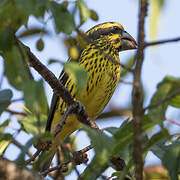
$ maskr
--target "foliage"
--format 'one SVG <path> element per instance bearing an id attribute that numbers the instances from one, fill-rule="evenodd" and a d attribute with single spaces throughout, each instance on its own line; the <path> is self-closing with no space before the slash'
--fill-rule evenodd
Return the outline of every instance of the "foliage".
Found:
<path id="1" fill-rule="evenodd" d="M 48 107 L 45 90 L 42 78 L 34 80 L 34 74 L 28 64 L 28 59 L 24 51 L 15 43 L 14 34 L 21 40 L 34 36 L 38 37 L 36 44 L 37 50 L 44 51 L 46 43 L 43 38 L 50 35 L 45 18 L 48 14 L 48 20 L 52 22 L 56 36 L 63 33 L 66 37 L 70 35 L 90 18 L 93 20 L 98 20 L 98 16 L 96 12 L 88 7 L 86 3 L 82 0 L 78 0 L 74 3 L 66 1 L 34 0 L 13 0 L 0 0 L 0 53 L 3 59 L 3 66 L 4 72 L 2 80 L 7 79 L 9 84 L 9 89 L 4 89 L 0 90 L 0 113 L 2 118 L 4 113 L 8 113 L 9 118 L 0 121 L 0 155 L 3 156 L 11 144 L 15 144 L 19 148 L 20 152 L 18 156 L 14 162 L 26 167 L 25 161 L 26 155 L 30 156 L 31 149 L 34 142 L 38 142 L 40 136 L 46 139 L 50 139 L 49 135 L 44 134 L 44 129 L 47 117 Z M 170 134 L 165 124 L 167 110 L 169 106 L 180 108 L 180 93 L 175 96 L 172 96 L 180 86 L 180 78 L 167 76 L 157 85 L 157 89 L 151 99 L 150 106 L 162 101 L 162 103 L 151 109 L 147 110 L 142 119 L 143 154 L 144 160 L 150 150 L 162 161 L 162 165 L 168 170 L 168 174 L 171 179 L 176 180 L 180 171 L 180 139 L 173 134 Z M 111 176 L 117 176 L 122 177 L 127 172 L 134 173 L 134 166 L 132 162 L 133 126 L 133 119 L 126 119 L 120 127 L 110 127 L 105 129 L 104 132 L 97 132 L 84 126 L 84 128 L 94 147 L 95 155 L 82 174 L 83 179 L 95 179 L 102 175 L 109 167 L 114 168 L 116 172 Z M 64 66 L 66 72 L 72 76 L 79 91 L 86 85 L 88 79 L 87 74 L 84 69 L 80 68 L 76 62 L 68 63 Z M 159 15 L 166 0 L 157 1 L 153 0 L 150 3 L 152 16 L 151 25 L 152 37 L 154 38 L 156 33 Z M 120 171 L 108 160 L 119 155 L 123 157 L 127 166 L 124 171 Z M 16 112 L 11 106 L 15 101 L 13 97 L 16 92 L 21 94 L 20 102 L 24 103 L 20 111 Z M 16 136 L 23 132 L 25 132 L 30 135 L 30 139 L 23 145 L 16 143 Z M 16 131 L 16 133 L 9 133 L 7 130 L 15 117 L 20 127 Z M 67 45 L 69 49 L 69 53 L 72 59 L 77 59 L 79 52 L 75 46 L 71 47 Z M 29 18 L 32 16 L 42 24 L 42 27 L 29 26 Z M 129 58 L 125 65 L 130 68 L 134 67 L 135 61 L 134 56 Z M 73 147 L 74 141 L 69 140 L 66 147 L 69 151 L 78 149 Z M 149 133 L 153 128 L 160 125 L 160 130 L 149 137 Z M 61 62 L 57 59 L 51 59 L 47 61 L 49 65 Z M 122 73 L 122 77 L 129 75 L 129 72 L 123 69 Z M 78 13 L 79 24 L 75 21 Z M 64 159 L 69 159 L 65 154 Z"/>

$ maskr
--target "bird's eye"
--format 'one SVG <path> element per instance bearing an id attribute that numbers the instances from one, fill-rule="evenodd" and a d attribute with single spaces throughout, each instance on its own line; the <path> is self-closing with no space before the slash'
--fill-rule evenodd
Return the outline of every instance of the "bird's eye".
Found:
<path id="1" fill-rule="evenodd" d="M 113 33 L 117 33 L 122 31 L 121 30 L 118 26 L 114 26 L 113 29 Z"/>

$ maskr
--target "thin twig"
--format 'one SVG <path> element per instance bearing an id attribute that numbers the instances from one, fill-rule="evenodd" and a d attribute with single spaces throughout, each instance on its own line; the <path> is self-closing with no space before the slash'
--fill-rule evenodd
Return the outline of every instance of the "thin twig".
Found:
<path id="1" fill-rule="evenodd" d="M 165 121 L 167 121 L 178 126 L 180 126 L 180 123 L 173 120 L 168 119 Z"/>
<path id="2" fill-rule="evenodd" d="M 56 170 L 62 169 L 63 167 L 68 165 L 71 161 L 72 160 L 68 160 L 66 161 L 61 163 L 55 167 L 51 168 L 48 169 L 40 173 L 40 175 L 44 177 L 49 173 Z"/>
<path id="3" fill-rule="evenodd" d="M 180 95 L 180 89 L 179 89 L 170 95 L 159 101 L 144 108 L 144 111 L 148 109 L 151 109 L 156 108 L 156 107 L 165 103 L 178 95 Z"/>
<path id="4" fill-rule="evenodd" d="M 4 111 L 11 113 L 9 114 L 16 115 L 27 116 L 27 114 L 23 112 L 13 111 L 9 109 L 7 109 Z"/>
<path id="5" fill-rule="evenodd" d="M 143 178 L 143 168 L 142 149 L 142 139 L 141 134 L 142 130 L 141 125 L 141 121 L 143 114 L 143 92 L 142 88 L 141 79 L 142 66 L 144 58 L 144 36 L 145 28 L 144 30 L 145 17 L 147 14 L 147 1 L 149 0 L 141 0 L 140 3 L 139 16 L 138 35 L 138 47 L 136 59 L 136 64 L 134 72 L 134 83 L 137 86 L 133 86 L 132 97 L 133 112 L 134 124 L 134 143 L 133 154 L 133 158 L 135 165 L 135 179 L 140 180 L 144 179 Z"/>
<path id="6" fill-rule="evenodd" d="M 36 157 L 38 157 L 42 150 L 43 149 L 37 149 L 37 151 L 31 156 L 32 157 L 27 160 L 26 161 L 27 165 L 28 164 L 36 159 Z"/>
<path id="7" fill-rule="evenodd" d="M 145 47 L 157 45 L 168 43 L 180 41 L 180 37 L 176 37 L 178 38 L 166 39 L 168 40 L 162 40 L 151 42 L 145 42 L 144 45 Z"/>

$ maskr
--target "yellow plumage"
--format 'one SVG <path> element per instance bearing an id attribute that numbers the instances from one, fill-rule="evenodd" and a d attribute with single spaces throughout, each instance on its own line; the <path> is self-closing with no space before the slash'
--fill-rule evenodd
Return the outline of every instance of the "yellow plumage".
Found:
<path id="1" fill-rule="evenodd" d="M 64 72 L 60 75 L 60 80 L 63 84 L 71 93 L 75 98 L 75 99 L 80 101 L 85 107 L 85 109 L 88 113 L 89 117 L 96 119 L 103 110 L 109 101 L 113 94 L 116 88 L 119 81 L 120 75 L 120 66 L 119 51 L 130 49 L 135 49 L 136 45 L 135 40 L 126 32 L 125 32 L 123 26 L 117 23 L 109 22 L 95 26 L 86 33 L 88 38 L 92 41 L 83 49 L 81 53 L 78 61 L 79 65 L 83 67 L 88 74 L 89 79 L 86 87 L 82 89 L 82 90 L 79 94 L 76 87 L 71 78 Z M 61 119 L 63 114 L 66 109 L 66 103 L 60 98 L 54 95 L 51 105 L 50 111 L 47 124 L 46 129 L 53 133 L 57 125 Z M 61 131 L 56 137 L 53 143 L 52 147 L 52 154 L 56 153 L 55 152 L 55 147 L 73 132 L 79 128 L 81 124 L 77 119 L 75 115 L 72 115 L 67 118 L 66 123 L 63 127 Z"/>

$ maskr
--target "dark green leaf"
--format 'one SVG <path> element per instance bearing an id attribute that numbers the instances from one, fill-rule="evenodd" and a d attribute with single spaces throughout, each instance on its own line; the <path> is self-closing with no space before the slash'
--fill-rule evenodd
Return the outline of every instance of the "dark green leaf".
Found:
<path id="1" fill-rule="evenodd" d="M 31 134 L 34 135 L 38 135 L 42 133 L 43 131 L 44 133 L 44 128 L 46 124 L 47 116 L 46 116 L 42 114 L 40 114 L 39 117 L 38 117 L 34 115 L 30 115 L 24 118 L 25 119 L 20 119 L 19 121 L 23 126 L 26 132 Z"/>
<path id="2" fill-rule="evenodd" d="M 98 179 L 99 176 L 107 169 L 109 165 L 107 161 L 105 164 L 101 165 L 99 165 L 99 159 L 97 155 L 97 153 L 93 158 L 93 159 L 89 165 L 88 163 L 88 165 L 84 171 L 81 175 L 82 179 L 87 180 L 93 180 Z"/>
<path id="3" fill-rule="evenodd" d="M 44 89 L 43 82 L 42 80 L 38 81 L 29 81 L 26 85 L 23 90 L 24 92 L 24 99 L 26 103 L 27 108 L 32 112 L 36 114 L 40 114 L 41 113 L 46 114 L 48 109 L 47 99 L 45 93 Z"/>
<path id="4" fill-rule="evenodd" d="M 11 102 L 12 95 L 12 91 L 9 89 L 3 89 L 5 90 L 0 90 L 0 114 L 6 109 Z"/>
<path id="5" fill-rule="evenodd" d="M 103 133 L 90 128 L 85 127 L 86 132 L 87 130 L 88 135 L 90 138 L 93 146 L 96 153 L 97 159 L 98 157 L 97 163 L 98 161 L 99 165 L 102 165 L 106 163 L 110 156 L 110 154 L 112 150 L 113 144 L 114 146 L 114 141 L 113 137 L 109 137 Z"/>
<path id="6" fill-rule="evenodd" d="M 17 47 L 13 46 L 12 50 L 5 53 L 4 53 L 5 67 L 5 74 L 8 78 L 8 80 L 13 87 L 19 90 L 22 90 L 26 83 L 30 81 L 27 71 L 25 69 L 25 64 L 24 64 L 21 56 Z"/>
<path id="7" fill-rule="evenodd" d="M 69 76 L 71 77 L 77 88 L 80 93 L 81 91 L 85 86 L 86 88 L 86 86 L 88 82 L 88 74 L 83 67 L 81 67 L 78 63 L 74 62 L 69 62 L 64 65 L 64 69 Z"/>
<path id="8" fill-rule="evenodd" d="M 114 137 L 116 141 L 113 151 L 113 155 L 118 155 L 122 153 L 128 145 L 132 143 L 133 137 L 134 136 L 133 131 L 133 120 L 131 121 L 126 121 L 121 125 L 119 129 L 114 135 Z M 154 123 L 151 119 L 146 116 L 144 116 L 141 122 L 142 122 L 142 132 L 146 132 L 147 130 L 152 128 L 155 124 Z"/>
<path id="9" fill-rule="evenodd" d="M 161 142 L 158 144 L 154 146 L 153 145 L 152 152 L 159 157 L 162 161 L 163 166 L 167 169 L 172 180 L 178 180 L 178 175 L 180 171 L 180 139 L 179 137 L 176 141 L 168 142 Z"/>
<path id="10" fill-rule="evenodd" d="M 54 18 L 55 22 L 56 29 L 57 33 L 62 32 L 63 32 L 67 34 L 71 34 L 72 32 L 75 28 L 75 26 L 73 17 L 66 8 L 65 9 L 62 5 L 55 2 L 51 2 L 50 6 L 51 8 L 52 14 Z"/>
<path id="11" fill-rule="evenodd" d="M 47 7 L 48 1 L 46 0 L 30 0 L 26 1 L 22 0 L 16 0 L 16 4 L 15 2 L 17 8 L 24 13 L 28 15 L 28 16 L 32 14 L 38 17 L 43 17 L 46 9 Z"/>
<path id="12" fill-rule="evenodd" d="M 13 31 L 12 33 L 11 29 L 7 28 L 5 28 L 1 31 L 0 32 L 0 50 L 5 51 L 11 50 L 12 46 L 14 42 L 13 35 Z"/>

